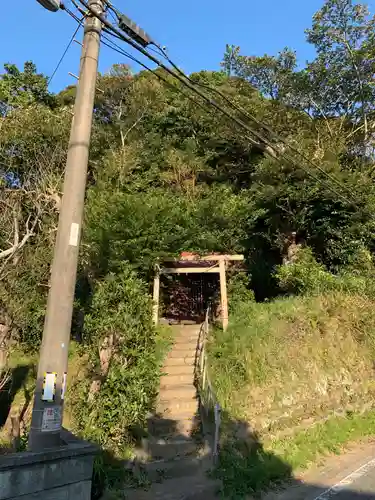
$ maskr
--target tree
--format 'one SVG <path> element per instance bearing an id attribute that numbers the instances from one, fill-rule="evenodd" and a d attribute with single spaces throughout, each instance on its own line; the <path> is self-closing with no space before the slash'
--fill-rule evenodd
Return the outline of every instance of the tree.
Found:
<path id="1" fill-rule="evenodd" d="M 260 57 L 240 55 L 239 48 L 227 45 L 227 48 L 222 65 L 228 74 L 234 73 L 238 76 L 247 80 L 255 88 L 268 98 L 286 101 L 291 91 L 292 77 L 296 67 L 296 53 L 286 47 L 276 56 L 265 55 Z"/>
<path id="2" fill-rule="evenodd" d="M 276 56 L 265 55 L 261 57 L 241 55 L 239 47 L 228 46 L 222 66 L 248 81 L 266 97 L 278 101 L 307 113 L 316 125 L 317 132 L 322 129 L 322 124 L 327 130 L 332 144 L 332 139 L 341 145 L 341 151 L 344 143 L 354 152 L 367 156 L 373 151 L 373 128 L 375 93 L 373 82 L 375 55 L 375 18 L 370 15 L 367 7 L 349 0 L 326 0 L 324 6 L 314 15 L 312 28 L 306 30 L 307 41 L 313 45 L 318 55 L 301 70 L 297 70 L 296 55 L 291 49 L 285 49 Z"/>
<path id="3" fill-rule="evenodd" d="M 5 64 L 4 67 L 5 72 L 0 76 L 0 116 L 5 116 L 9 110 L 18 107 L 24 107 L 34 103 L 42 103 L 50 106 L 54 106 L 54 99 L 48 90 L 48 78 L 42 74 L 38 74 L 35 64 L 28 60 L 24 65 L 24 72 L 20 71 L 15 64 Z"/>
<path id="4" fill-rule="evenodd" d="M 375 92 L 373 81 L 375 54 L 375 18 L 370 16 L 366 6 L 359 4 L 354 4 L 352 0 L 327 0 L 323 8 L 314 15 L 312 28 L 306 31 L 308 42 L 314 45 L 317 52 L 317 58 L 309 64 L 306 69 L 315 116 L 332 117 L 337 117 L 352 124 L 351 134 L 361 137 L 366 148 L 369 144 L 374 110 Z"/>

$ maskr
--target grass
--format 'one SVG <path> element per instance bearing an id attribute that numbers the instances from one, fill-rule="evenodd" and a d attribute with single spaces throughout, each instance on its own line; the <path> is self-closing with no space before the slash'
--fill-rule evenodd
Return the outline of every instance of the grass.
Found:
<path id="1" fill-rule="evenodd" d="M 350 442 L 375 435 L 375 411 L 367 406 L 375 394 L 375 383 L 373 375 L 373 361 L 375 354 L 375 313 L 374 302 L 366 297 L 335 292 L 327 295 L 282 298 L 266 304 L 246 303 L 239 306 L 227 332 L 216 330 L 209 349 L 212 380 L 223 411 L 222 453 L 217 473 L 223 481 L 225 494 L 233 498 L 260 491 L 292 477 L 295 473 L 329 453 L 338 453 Z"/>
<path id="2" fill-rule="evenodd" d="M 299 432 L 290 438 L 265 442 L 264 444 L 256 443 L 248 444 L 228 438 L 227 442 L 223 444 L 219 466 L 216 471 L 216 476 L 222 480 L 224 495 L 230 498 L 241 498 L 250 494 L 256 495 L 266 490 L 289 480 L 313 463 L 321 460 L 328 454 L 339 454 L 350 443 L 375 435 L 375 410 L 371 410 L 361 415 L 354 414 L 344 417 L 334 417 L 325 422 L 305 431 Z"/>
<path id="3" fill-rule="evenodd" d="M 171 327 L 167 325 L 158 325 L 157 329 L 156 352 L 157 365 L 162 366 L 165 358 L 173 343 L 173 333 Z"/>
<path id="4" fill-rule="evenodd" d="M 318 420 L 331 412 L 348 408 L 354 411 L 373 396 L 375 389 L 373 377 L 375 310 L 373 301 L 362 297 L 335 294 L 330 296 L 308 297 L 295 297 L 277 300 L 268 304 L 249 303 L 239 310 L 227 332 L 217 330 L 209 349 L 211 376 L 219 399 L 224 409 L 235 418 L 250 422 L 258 433 L 275 433 L 291 426 L 297 426 L 306 419 Z"/>

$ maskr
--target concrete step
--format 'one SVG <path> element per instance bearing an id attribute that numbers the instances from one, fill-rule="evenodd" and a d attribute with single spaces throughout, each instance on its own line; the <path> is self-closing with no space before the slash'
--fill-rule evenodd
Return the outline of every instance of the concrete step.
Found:
<path id="1" fill-rule="evenodd" d="M 172 478 L 162 482 L 155 482 L 148 491 L 144 491 L 137 489 L 128 489 L 125 493 L 126 500 L 209 500 L 222 498 L 219 493 L 221 486 L 220 481 L 208 479 L 206 472 L 203 470 L 195 474 Z"/>
<path id="2" fill-rule="evenodd" d="M 192 359 L 190 358 L 195 359 L 196 355 L 196 351 L 193 349 L 177 349 L 173 348 L 168 354 L 166 359 L 166 363 L 169 359 L 175 358 Z"/>
<path id="3" fill-rule="evenodd" d="M 179 350 L 189 350 L 195 352 L 196 352 L 197 348 L 197 342 L 189 341 L 187 341 L 184 339 L 178 341 L 173 344 L 173 349 L 174 351 Z"/>
<path id="4" fill-rule="evenodd" d="M 190 455 L 197 451 L 197 443 L 190 437 L 179 436 L 169 439 L 150 439 L 144 444 L 144 448 L 153 459 L 174 459 L 178 457 Z"/>
<path id="5" fill-rule="evenodd" d="M 164 388 L 172 386 L 181 385 L 187 385 L 191 384 L 192 385 L 194 381 L 194 377 L 192 372 L 187 374 L 170 374 L 162 375 L 161 379 L 160 380 L 160 388 Z"/>
<path id="6" fill-rule="evenodd" d="M 173 386 L 161 387 L 159 393 L 159 400 L 166 400 L 170 401 L 175 400 L 184 400 L 195 399 L 197 394 L 196 393 L 196 388 L 193 384 L 186 385 L 179 385 Z"/>
<path id="7" fill-rule="evenodd" d="M 211 456 L 200 456 L 198 453 L 196 456 L 182 457 L 177 457 L 171 460 L 161 460 L 149 462 L 143 465 L 143 471 L 150 481 L 163 481 L 174 478 L 181 478 L 185 476 L 196 476 L 203 473 L 203 472 L 212 468 L 212 460 Z"/>
<path id="8" fill-rule="evenodd" d="M 194 377 L 194 372 L 195 368 L 194 363 L 192 364 L 185 364 L 185 363 L 181 365 L 177 364 L 173 364 L 165 365 L 163 368 L 163 373 L 162 377 L 179 375 L 190 375 L 193 379 Z"/>
<path id="9" fill-rule="evenodd" d="M 191 412 L 192 416 L 196 414 L 198 409 L 198 399 L 190 399 L 186 401 L 175 400 L 173 401 L 160 400 L 157 408 L 159 413 L 168 413 L 172 419 L 179 420 L 179 415 L 183 413 L 185 414 Z"/>
<path id="10" fill-rule="evenodd" d="M 194 416 L 193 418 L 190 413 L 189 416 L 185 418 L 177 420 L 171 419 L 161 419 L 149 420 L 148 425 L 148 429 L 151 436 L 158 437 L 163 437 L 168 438 L 174 436 L 190 436 L 195 430 L 199 428 L 200 423 Z"/>
<path id="11" fill-rule="evenodd" d="M 172 347 L 173 350 L 178 349 L 186 348 L 187 349 L 194 350 L 194 352 L 196 352 L 198 345 L 198 338 L 192 339 L 187 339 L 183 338 L 185 339 L 175 339 L 174 343 Z"/>
<path id="12" fill-rule="evenodd" d="M 194 356 L 184 357 L 178 356 L 180 357 L 170 357 L 168 356 L 164 364 L 163 371 L 165 371 L 167 367 L 176 366 L 181 366 L 185 365 L 194 366 L 195 362 L 195 358 Z"/>

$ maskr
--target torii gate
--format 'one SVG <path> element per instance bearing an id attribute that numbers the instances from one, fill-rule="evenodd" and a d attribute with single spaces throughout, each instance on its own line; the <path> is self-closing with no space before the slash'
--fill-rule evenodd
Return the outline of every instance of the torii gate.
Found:
<path id="1" fill-rule="evenodd" d="M 158 324 L 159 313 L 160 277 L 163 274 L 202 273 L 219 273 L 220 277 L 220 291 L 221 303 L 222 325 L 225 331 L 228 326 L 228 305 L 226 275 L 226 269 L 230 261 L 244 261 L 244 255 L 226 255 L 214 254 L 201 257 L 189 252 L 183 252 L 179 258 L 164 258 L 161 265 L 155 265 L 155 272 L 153 294 L 153 319 L 155 324 Z M 168 263 L 168 268 L 163 265 Z"/>

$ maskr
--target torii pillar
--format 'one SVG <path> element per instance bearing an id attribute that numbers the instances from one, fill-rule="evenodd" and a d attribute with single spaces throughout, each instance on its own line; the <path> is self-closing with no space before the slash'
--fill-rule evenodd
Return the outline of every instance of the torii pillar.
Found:
<path id="1" fill-rule="evenodd" d="M 221 310 L 222 324 L 224 332 L 228 327 L 228 300 L 227 293 L 226 272 L 227 262 L 234 261 L 244 261 L 244 255 L 207 255 L 202 258 L 186 252 L 187 255 L 182 255 L 180 259 L 176 258 L 170 258 L 164 259 L 164 263 L 171 263 L 169 267 L 163 267 L 155 266 L 155 271 L 153 293 L 153 320 L 155 324 L 158 324 L 160 285 L 160 278 L 161 274 L 177 274 L 198 273 L 202 274 L 207 273 L 219 273 L 220 281 Z M 215 263 L 212 265 L 207 265 L 211 262 Z"/>
<path id="2" fill-rule="evenodd" d="M 228 301 L 227 294 L 226 271 L 226 260 L 220 260 L 219 263 L 220 288 L 221 307 L 221 311 L 222 321 L 223 330 L 226 331 L 228 327 Z"/>

